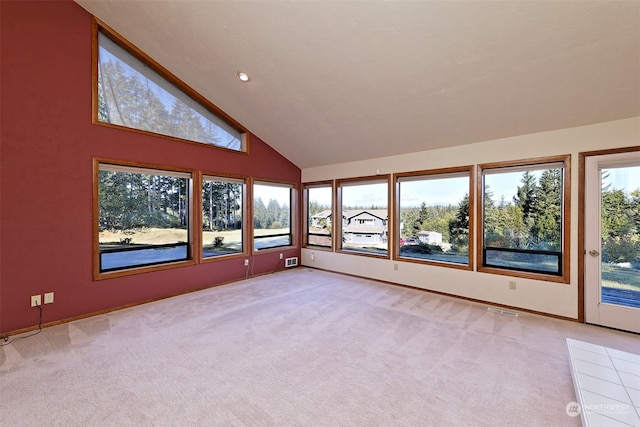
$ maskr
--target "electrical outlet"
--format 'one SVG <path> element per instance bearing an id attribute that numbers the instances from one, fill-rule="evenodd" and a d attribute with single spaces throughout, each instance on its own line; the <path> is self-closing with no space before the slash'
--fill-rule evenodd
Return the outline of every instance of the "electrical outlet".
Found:
<path id="1" fill-rule="evenodd" d="M 398 271 L 399 268 L 397 263 L 395 263 L 394 266 L 394 271 Z"/>
<path id="2" fill-rule="evenodd" d="M 54 302 L 54 292 L 44 293 L 44 304 L 50 304 Z"/>
<path id="3" fill-rule="evenodd" d="M 244 266 L 249 266 L 249 261 L 250 260 L 246 259 L 244 261 Z"/>
<path id="4" fill-rule="evenodd" d="M 510 290 L 514 290 L 518 289 L 516 287 L 516 281 L 509 281 L 509 288 Z"/>
<path id="5" fill-rule="evenodd" d="M 283 253 L 280 253 L 279 255 L 279 259 L 281 259 L 282 261 L 283 257 Z"/>
<path id="6" fill-rule="evenodd" d="M 311 260 L 314 261 L 315 261 L 315 254 L 313 253 L 311 253 Z"/>
<path id="7" fill-rule="evenodd" d="M 31 307 L 41 306 L 41 295 L 32 295 L 31 298 Z"/>

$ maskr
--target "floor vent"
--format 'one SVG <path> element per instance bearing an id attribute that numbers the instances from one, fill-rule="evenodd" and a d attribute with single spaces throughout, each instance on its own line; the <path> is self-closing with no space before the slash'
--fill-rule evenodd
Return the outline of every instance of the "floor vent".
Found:
<path id="1" fill-rule="evenodd" d="M 502 309 L 493 307 L 488 307 L 487 310 L 489 311 L 498 313 L 510 316 L 517 317 L 518 315 L 518 313 Z"/>
<path id="2" fill-rule="evenodd" d="M 298 266 L 298 258 L 296 257 L 292 257 L 290 258 L 286 258 L 285 261 L 285 267 L 287 268 L 294 267 Z"/>

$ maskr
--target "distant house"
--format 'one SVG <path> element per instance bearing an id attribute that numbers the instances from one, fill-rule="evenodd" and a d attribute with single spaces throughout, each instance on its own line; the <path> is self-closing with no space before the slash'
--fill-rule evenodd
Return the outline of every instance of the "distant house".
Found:
<path id="1" fill-rule="evenodd" d="M 311 226 L 315 228 L 326 228 L 331 225 L 331 221 L 332 211 L 330 210 L 324 210 L 311 216 Z"/>
<path id="2" fill-rule="evenodd" d="M 359 245 L 383 245 L 387 243 L 388 232 L 387 221 L 387 210 L 379 209 L 371 209 L 367 210 L 343 210 L 342 229 L 344 242 Z"/>
<path id="3" fill-rule="evenodd" d="M 432 231 L 420 231 L 418 234 L 418 238 L 421 243 L 435 245 L 442 245 L 442 234 L 438 232 Z"/>

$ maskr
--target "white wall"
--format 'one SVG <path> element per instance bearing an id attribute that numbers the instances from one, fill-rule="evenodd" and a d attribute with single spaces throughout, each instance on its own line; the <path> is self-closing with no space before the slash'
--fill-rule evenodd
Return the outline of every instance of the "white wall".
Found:
<path id="1" fill-rule="evenodd" d="M 504 305 L 512 306 L 570 318 L 577 318 L 578 302 L 577 240 L 578 234 L 578 153 L 582 152 L 640 145 L 640 116 L 630 119 L 495 140 L 444 149 L 433 150 L 356 162 L 302 169 L 302 181 L 306 182 L 374 175 L 379 168 L 381 174 L 403 172 L 567 154 L 571 154 L 571 277 L 570 284 L 565 284 L 490 274 L 390 260 L 308 249 L 302 249 L 302 265 L 428 289 Z M 509 290 L 508 283 L 514 279 L 517 283 L 517 291 Z"/>

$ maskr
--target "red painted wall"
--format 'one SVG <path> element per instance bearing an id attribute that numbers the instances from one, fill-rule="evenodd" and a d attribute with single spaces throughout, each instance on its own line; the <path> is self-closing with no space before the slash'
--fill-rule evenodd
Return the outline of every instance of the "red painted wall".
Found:
<path id="1" fill-rule="evenodd" d="M 0 84 L 0 334 L 38 325 L 38 310 L 30 307 L 30 295 L 55 292 L 55 303 L 43 306 L 43 323 L 50 322 L 171 295 L 244 278 L 246 271 L 241 258 L 98 281 L 92 280 L 92 157 L 109 158 L 282 180 L 300 184 L 301 170 L 254 135 L 250 139 L 250 155 L 228 152 L 91 124 L 91 15 L 72 1 L 4 1 L 0 2 L 1 51 Z M 272 271 L 278 264 L 279 252 L 256 255 L 254 274 Z M 300 256 L 299 248 L 286 250 L 285 256 Z"/>

